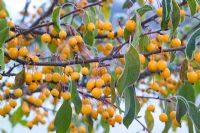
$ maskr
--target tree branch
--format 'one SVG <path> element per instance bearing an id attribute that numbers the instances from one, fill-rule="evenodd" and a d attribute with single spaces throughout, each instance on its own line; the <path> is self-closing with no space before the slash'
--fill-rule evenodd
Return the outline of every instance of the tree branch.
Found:
<path id="1" fill-rule="evenodd" d="M 32 24 L 30 27 L 33 27 L 40 23 L 41 19 L 42 20 L 51 14 L 55 5 L 57 4 L 57 0 L 53 0 L 52 4 L 51 5 L 48 10 L 44 13 L 34 22 Z"/>

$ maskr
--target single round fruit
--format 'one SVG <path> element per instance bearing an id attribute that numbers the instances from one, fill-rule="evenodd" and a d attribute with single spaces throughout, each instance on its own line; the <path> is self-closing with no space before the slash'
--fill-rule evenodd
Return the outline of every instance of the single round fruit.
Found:
<path id="1" fill-rule="evenodd" d="M 33 75 L 33 80 L 36 81 L 40 81 L 42 78 L 42 73 L 40 72 L 34 72 Z"/>
<path id="2" fill-rule="evenodd" d="M 116 67 L 115 69 L 115 73 L 119 75 L 121 74 L 123 69 L 121 68 L 123 67 Z"/>
<path id="3" fill-rule="evenodd" d="M 1 10 L 0 13 L 0 19 L 6 18 L 7 16 L 7 14 L 5 10 Z"/>
<path id="4" fill-rule="evenodd" d="M 190 83 L 194 83 L 198 80 L 198 76 L 196 72 L 192 71 L 193 72 L 187 72 L 187 78 Z"/>
<path id="5" fill-rule="evenodd" d="M 155 106 L 151 104 L 151 106 L 150 104 L 147 108 L 148 111 L 153 112 L 155 111 Z"/>
<path id="6" fill-rule="evenodd" d="M 55 97 L 58 97 L 59 95 L 59 91 L 58 90 L 54 88 L 54 89 L 51 90 L 51 95 Z"/>
<path id="7" fill-rule="evenodd" d="M 100 78 L 101 79 L 97 79 L 95 85 L 96 87 L 100 88 L 105 84 L 103 80 Z"/>
<path id="8" fill-rule="evenodd" d="M 110 43 L 106 43 L 105 48 L 104 46 L 104 50 L 108 50 L 109 51 L 113 49 L 113 45 Z"/>
<path id="9" fill-rule="evenodd" d="M 159 115 L 159 120 L 162 122 L 167 122 L 168 121 L 168 117 L 167 114 L 163 113 Z"/>
<path id="10" fill-rule="evenodd" d="M 41 38 L 42 42 L 46 43 L 50 43 L 51 41 L 51 36 L 47 33 L 46 33 L 42 35 Z"/>
<path id="11" fill-rule="evenodd" d="M 18 88 L 14 90 L 14 96 L 17 97 L 21 97 L 23 93 L 22 90 L 23 89 Z"/>
<path id="12" fill-rule="evenodd" d="M 180 47 L 181 45 L 181 41 L 177 38 L 175 38 L 171 40 L 171 46 L 174 48 Z"/>
<path id="13" fill-rule="evenodd" d="M 165 68 L 161 73 L 160 75 L 165 79 L 168 79 L 166 78 L 170 77 L 171 72 L 170 71 L 168 68 Z"/>
<path id="14" fill-rule="evenodd" d="M 52 77 L 53 77 L 51 73 L 49 73 L 45 75 L 45 78 L 46 82 L 51 82 L 52 81 Z"/>
<path id="15" fill-rule="evenodd" d="M 71 99 L 71 93 L 67 91 L 65 92 L 63 92 L 62 95 L 63 99 L 66 100 L 66 101 Z"/>
<path id="16" fill-rule="evenodd" d="M 197 52 L 194 54 L 194 58 L 196 62 L 200 63 L 200 52 Z"/>
<path id="17" fill-rule="evenodd" d="M 11 59 L 16 59 L 17 58 L 19 53 L 17 48 L 11 48 L 8 50 L 8 54 Z"/>
<path id="18" fill-rule="evenodd" d="M 95 27 L 94 23 L 88 23 L 87 26 L 87 30 L 91 32 L 94 31 Z"/>
<path id="19" fill-rule="evenodd" d="M 11 111 L 12 107 L 11 108 L 10 104 L 5 104 L 7 105 L 4 105 L 3 109 L 6 114 L 7 114 Z"/>
<path id="20" fill-rule="evenodd" d="M 169 35 L 168 34 L 164 34 L 162 37 L 162 41 L 168 43 L 169 41 Z"/>
<path id="21" fill-rule="evenodd" d="M 62 30 L 59 32 L 59 38 L 62 39 L 66 39 L 67 35 L 66 31 Z"/>
<path id="22" fill-rule="evenodd" d="M 113 39 L 115 37 L 115 33 L 113 31 L 109 31 L 107 34 L 107 37 Z"/>
<path id="23" fill-rule="evenodd" d="M 163 11 L 162 7 L 160 7 L 156 10 L 156 14 L 160 17 L 164 16 L 163 15 Z"/>
<path id="24" fill-rule="evenodd" d="M 106 21 L 103 25 L 103 29 L 107 31 L 111 31 L 112 29 L 112 24 L 110 22 Z"/>
<path id="25" fill-rule="evenodd" d="M 102 90 L 99 88 L 94 88 L 91 93 L 93 97 L 100 99 L 98 98 L 100 98 L 102 94 Z"/>
<path id="26" fill-rule="evenodd" d="M 98 112 L 96 110 L 92 110 L 91 117 L 96 120 L 98 116 Z"/>
<path id="27" fill-rule="evenodd" d="M 119 29 L 117 33 L 118 38 L 119 37 L 123 37 L 124 35 L 124 29 L 120 28 Z"/>
<path id="28" fill-rule="evenodd" d="M 22 57 L 26 57 L 28 53 L 28 51 L 26 47 L 21 47 L 19 50 L 19 56 Z"/>
<path id="29" fill-rule="evenodd" d="M 158 83 L 154 82 L 150 85 L 151 89 L 155 90 L 153 91 L 158 91 L 159 90 L 159 86 Z"/>
<path id="30" fill-rule="evenodd" d="M 114 108 L 113 107 L 109 107 L 108 106 L 107 111 L 109 115 L 109 117 L 113 117 L 115 112 Z"/>
<path id="31" fill-rule="evenodd" d="M 157 62 L 153 60 L 152 60 L 148 63 L 148 67 L 149 71 L 154 72 L 157 70 Z"/>
<path id="32" fill-rule="evenodd" d="M 160 70 L 165 70 L 163 69 L 167 68 L 167 64 L 166 61 L 162 60 L 159 60 L 157 63 L 157 69 Z"/>
<path id="33" fill-rule="evenodd" d="M 86 88 L 89 92 L 92 91 L 92 90 L 95 86 L 95 80 L 93 79 L 91 79 L 87 82 L 86 87 Z"/>
<path id="34" fill-rule="evenodd" d="M 68 41 L 69 46 L 73 46 L 77 45 L 77 41 L 75 37 L 70 37 Z"/>
<path id="35" fill-rule="evenodd" d="M 187 14 L 186 13 L 182 8 L 180 11 L 180 16 L 183 17 Z"/>
<path id="36" fill-rule="evenodd" d="M 12 108 L 16 107 L 17 103 L 16 100 L 12 99 L 9 100 L 9 104 Z"/>
<path id="37" fill-rule="evenodd" d="M 58 73 L 53 73 L 52 78 L 53 82 L 57 83 L 58 82 L 61 80 L 61 75 Z"/>
<path id="38" fill-rule="evenodd" d="M 171 111 L 170 114 L 170 118 L 172 119 L 176 119 L 176 111 Z"/>
<path id="39" fill-rule="evenodd" d="M 116 115 L 114 119 L 115 119 L 115 122 L 118 122 L 120 125 L 122 122 L 122 116 L 120 115 Z"/>
<path id="40" fill-rule="evenodd" d="M 140 63 L 143 65 L 145 62 L 145 56 L 143 54 L 139 54 Z"/>
<path id="41" fill-rule="evenodd" d="M 71 75 L 71 79 L 74 80 L 72 81 L 79 80 L 80 76 L 81 75 L 77 72 L 73 72 Z"/>
<path id="42" fill-rule="evenodd" d="M 33 82 L 31 82 L 28 87 L 29 91 L 33 92 L 36 91 L 38 86 L 37 83 Z"/>
<path id="43" fill-rule="evenodd" d="M 82 37 L 80 35 L 76 35 L 75 37 L 77 41 L 77 43 L 81 44 L 82 43 L 84 42 Z"/>
<path id="44" fill-rule="evenodd" d="M 87 116 L 88 115 L 92 112 L 92 106 L 89 104 L 86 104 L 82 105 L 81 111 L 82 113 L 83 114 Z"/>
<path id="45" fill-rule="evenodd" d="M 30 72 L 26 72 L 25 75 L 25 82 L 28 83 L 32 82 L 33 78 L 32 74 Z"/>
<path id="46" fill-rule="evenodd" d="M 66 75 L 71 75 L 73 71 L 73 68 L 70 66 L 66 66 L 64 72 Z"/>
<path id="47" fill-rule="evenodd" d="M 126 22 L 126 26 L 125 26 L 128 31 L 131 32 L 135 30 L 136 28 L 136 24 L 134 20 L 129 20 Z"/>
<path id="48" fill-rule="evenodd" d="M 152 43 L 151 42 L 148 46 L 147 44 L 147 50 L 150 52 L 157 50 L 157 48 L 158 48 L 156 44 Z"/>
<path id="49" fill-rule="evenodd" d="M 81 70 L 81 73 L 84 75 L 88 75 L 89 73 L 89 71 L 87 67 L 83 67 Z"/>
<path id="50" fill-rule="evenodd" d="M 109 113 L 107 111 L 103 111 L 102 113 L 102 117 L 106 120 L 109 118 Z"/>
<path id="51" fill-rule="evenodd" d="M 112 91 L 112 89 L 111 88 L 107 86 L 107 87 L 104 88 L 103 92 L 105 96 L 107 96 L 111 95 Z"/>
<path id="52" fill-rule="evenodd" d="M 86 133 L 86 128 L 82 126 L 81 125 L 78 129 L 79 133 Z"/>
<path id="53" fill-rule="evenodd" d="M 97 29 L 103 30 L 104 26 L 104 22 L 100 20 L 98 20 L 97 22 L 96 20 L 96 25 Z"/>

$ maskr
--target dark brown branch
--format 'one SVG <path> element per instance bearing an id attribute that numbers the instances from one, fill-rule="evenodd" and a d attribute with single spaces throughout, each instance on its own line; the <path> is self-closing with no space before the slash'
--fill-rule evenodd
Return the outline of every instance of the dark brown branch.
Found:
<path id="1" fill-rule="evenodd" d="M 26 0 L 26 3 L 24 8 L 23 17 L 21 21 L 22 24 L 25 20 L 27 12 L 28 14 L 28 9 L 31 2 L 31 0 Z"/>
<path id="2" fill-rule="evenodd" d="M 34 22 L 32 24 L 30 27 L 33 27 L 40 23 L 41 19 L 42 20 L 51 14 L 55 5 L 57 4 L 57 0 L 53 0 L 52 4 L 51 5 L 47 11 L 45 12 Z"/>
<path id="3" fill-rule="evenodd" d="M 141 122 L 136 118 L 135 118 L 138 123 L 143 127 L 143 130 L 145 130 L 149 133 L 151 133 L 151 131 Z"/>

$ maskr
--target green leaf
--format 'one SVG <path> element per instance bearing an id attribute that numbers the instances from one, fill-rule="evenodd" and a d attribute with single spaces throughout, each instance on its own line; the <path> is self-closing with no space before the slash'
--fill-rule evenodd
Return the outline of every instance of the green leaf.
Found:
<path id="1" fill-rule="evenodd" d="M 154 126 L 154 119 L 150 111 L 146 110 L 145 112 L 145 116 L 144 116 L 147 127 L 151 132 Z"/>
<path id="2" fill-rule="evenodd" d="M 107 121 L 105 121 L 101 116 L 101 121 L 100 121 L 102 128 L 103 126 L 104 132 L 105 133 L 109 133 L 110 131 L 110 127 Z"/>
<path id="3" fill-rule="evenodd" d="M 96 12 L 96 8 L 95 7 L 91 7 L 87 9 L 89 10 L 86 11 L 87 15 L 91 16 L 90 17 L 90 22 L 96 23 L 96 17 L 97 13 Z"/>
<path id="4" fill-rule="evenodd" d="M 70 125 L 72 116 L 72 109 L 69 101 L 64 101 L 60 108 L 59 109 L 56 115 L 54 123 L 55 124 L 56 132 L 57 133 L 66 133 L 66 132 L 68 129 Z"/>
<path id="5" fill-rule="evenodd" d="M 178 90 L 178 95 L 183 96 L 187 101 L 191 101 L 194 102 L 195 100 L 194 89 L 192 85 L 187 81 L 185 81 L 183 85 L 182 83 L 182 85 Z"/>
<path id="6" fill-rule="evenodd" d="M 137 10 L 138 14 L 141 16 L 145 14 L 147 12 L 153 10 L 153 7 L 150 5 L 146 5 L 138 9 Z"/>
<path id="7" fill-rule="evenodd" d="M 0 48 L 0 69 L 4 69 L 5 68 L 4 59 L 4 48 Z"/>
<path id="8" fill-rule="evenodd" d="M 188 103 L 189 107 L 188 105 L 188 113 L 193 123 L 198 130 L 200 130 L 200 120 L 199 122 L 200 118 L 200 112 L 199 108 L 196 107 L 195 104 L 190 101 Z"/>
<path id="9" fill-rule="evenodd" d="M 130 87 L 127 88 L 124 93 L 125 101 L 125 111 L 123 120 L 123 124 L 127 127 L 125 128 L 128 128 L 134 119 L 136 115 L 136 99 L 135 88 L 130 86 Z"/>
<path id="10" fill-rule="evenodd" d="M 86 116 L 86 117 L 88 125 L 88 133 L 92 133 L 93 127 L 93 120 L 91 116 L 92 115 L 90 115 Z"/>
<path id="11" fill-rule="evenodd" d="M 57 46 L 54 44 L 48 44 L 48 46 L 49 50 L 53 53 L 56 53 L 57 49 Z"/>
<path id="12" fill-rule="evenodd" d="M 139 56 L 137 50 L 131 45 L 128 52 L 125 55 L 125 66 L 124 70 L 117 83 L 117 89 L 119 94 L 121 95 L 126 88 L 131 85 L 133 85 L 138 78 L 140 73 L 140 65 Z"/>
<path id="13" fill-rule="evenodd" d="M 179 6 L 176 1 L 177 0 L 172 0 L 172 10 L 171 17 L 172 25 L 172 29 L 170 33 L 170 37 L 173 37 L 176 32 L 176 30 L 179 25 L 181 17 L 180 14 L 180 10 Z"/>
<path id="14" fill-rule="evenodd" d="M 181 118 L 186 114 L 187 110 L 187 103 L 186 99 L 181 96 L 177 96 L 176 112 L 176 117 L 177 123 L 178 121 L 181 125 Z"/>
<path id="15" fill-rule="evenodd" d="M 22 70 L 22 71 L 18 73 L 15 77 L 15 82 L 14 89 L 22 87 L 23 83 L 24 85 L 25 79 L 25 69 Z"/>
<path id="16" fill-rule="evenodd" d="M 197 1 L 195 0 L 187 0 L 188 4 L 189 4 L 190 10 L 192 17 L 197 11 Z"/>
<path id="17" fill-rule="evenodd" d="M 171 55 L 170 59 L 170 63 L 172 63 L 174 60 L 176 56 L 176 52 L 171 52 L 170 55 Z"/>
<path id="18" fill-rule="evenodd" d="M 73 104 L 74 104 L 76 113 L 79 114 L 81 111 L 82 106 L 82 102 L 78 92 L 77 89 L 76 83 L 73 81 L 71 81 L 70 87 L 71 97 Z"/>
<path id="19" fill-rule="evenodd" d="M 196 39 L 199 37 L 200 33 L 200 29 L 197 29 L 191 36 L 188 41 L 188 43 L 186 47 L 186 54 L 189 59 L 191 59 L 194 51 L 196 47 Z"/>
<path id="20" fill-rule="evenodd" d="M 126 0 L 123 5 L 122 8 L 124 9 L 131 8 L 136 1 L 137 0 Z"/>
<path id="21" fill-rule="evenodd" d="M 4 19 L 0 19 L 0 66 L 1 68 L 0 69 L 4 69 L 5 66 L 4 61 L 4 44 L 7 38 L 8 40 L 9 36 L 9 29 L 7 25 L 7 21 Z"/>
<path id="22" fill-rule="evenodd" d="M 12 126 L 12 127 L 16 126 L 18 123 L 22 123 L 21 120 L 22 122 L 22 118 L 24 114 L 22 110 L 22 107 L 20 107 L 22 106 L 18 107 L 15 111 L 9 118 L 10 122 L 11 120 Z"/>
<path id="23" fill-rule="evenodd" d="M 196 97 L 199 95 L 200 91 L 200 81 L 198 79 L 198 81 L 194 83 L 195 98 Z"/>
<path id="24" fill-rule="evenodd" d="M 83 38 L 85 43 L 88 45 L 92 46 L 93 45 L 95 36 L 94 36 L 93 32 L 87 31 Z"/>
<path id="25" fill-rule="evenodd" d="M 82 106 L 82 102 L 80 97 L 78 93 L 77 92 L 75 96 L 72 100 L 73 104 L 74 104 L 76 113 L 79 114 L 81 111 Z"/>
<path id="26" fill-rule="evenodd" d="M 137 116 L 140 111 L 141 107 L 140 108 L 140 104 L 137 98 L 136 101 L 136 114 Z"/>
<path id="27" fill-rule="evenodd" d="M 194 132 L 193 129 L 193 124 L 190 118 L 189 117 L 188 115 L 187 117 L 188 129 L 189 133 L 193 133 Z"/>
<path id="28" fill-rule="evenodd" d="M 4 42 L 5 44 L 6 39 L 10 38 L 9 37 L 9 29 L 10 28 L 6 27 L 0 30 L 0 46 L 2 49 Z M 1 23 L 0 22 L 0 24 L 1 24 Z"/>
<path id="29" fill-rule="evenodd" d="M 170 19 L 171 10 L 171 6 L 172 0 L 162 0 L 163 12 L 162 20 L 161 25 L 161 29 L 164 30 L 167 28 L 168 23 Z"/>
<path id="30" fill-rule="evenodd" d="M 71 98 L 72 100 L 75 96 L 77 92 L 77 87 L 75 81 L 70 81 L 70 88 Z"/>
<path id="31" fill-rule="evenodd" d="M 110 17 L 111 12 L 109 12 L 111 8 L 110 4 L 108 3 L 110 2 L 103 2 L 102 5 L 103 6 L 99 9 L 101 9 L 101 13 L 102 13 L 106 20 L 108 20 Z"/>
<path id="32" fill-rule="evenodd" d="M 150 44 L 150 38 L 146 35 L 144 36 L 142 36 L 139 41 L 139 48 L 142 53 L 147 53 L 148 52 L 147 49 L 148 44 Z"/>
<path id="33" fill-rule="evenodd" d="M 133 43 L 132 41 L 131 45 L 134 46 L 138 45 L 140 38 L 140 37 L 142 33 L 142 29 L 140 17 L 138 13 L 136 11 L 136 21 L 135 19 L 136 23 L 136 29 L 133 39 Z"/>
<path id="34" fill-rule="evenodd" d="M 126 41 L 129 40 L 129 39 L 132 34 L 133 33 L 129 32 L 125 27 L 124 32 L 124 38 Z"/>
<path id="35" fill-rule="evenodd" d="M 7 27 L 8 27 L 6 19 L 0 19 L 0 29 L 2 30 Z"/>
<path id="36" fill-rule="evenodd" d="M 113 76 L 112 75 L 111 84 L 110 86 L 112 90 L 111 94 L 111 98 L 112 100 L 111 99 L 113 105 L 116 101 L 116 97 L 115 86 L 115 80 Z"/>
<path id="37" fill-rule="evenodd" d="M 61 7 L 60 6 L 56 6 L 58 7 L 55 7 L 53 11 L 52 18 L 53 25 L 56 31 L 59 32 L 60 30 L 60 11 Z"/>

